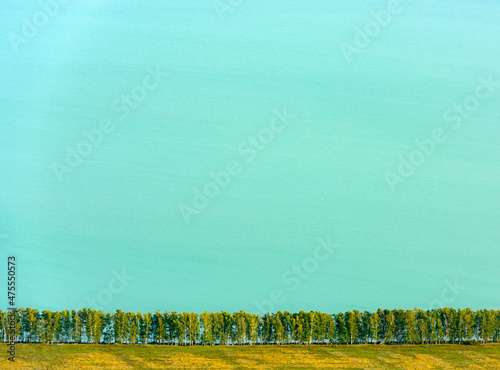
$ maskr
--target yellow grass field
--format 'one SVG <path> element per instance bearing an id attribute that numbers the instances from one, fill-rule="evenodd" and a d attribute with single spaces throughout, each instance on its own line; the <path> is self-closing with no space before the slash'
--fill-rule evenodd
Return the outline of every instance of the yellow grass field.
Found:
<path id="1" fill-rule="evenodd" d="M 0 360 L 0 369 L 40 369 L 67 370 L 76 369 L 80 370 L 93 369 L 154 369 L 500 369 L 500 344 L 466 345 L 393 345 L 383 346 L 371 345 L 337 346 L 316 345 L 306 346 L 206 346 L 184 347 L 152 345 L 121 345 L 17 344 L 16 349 L 16 363 L 7 360 L 7 344 Z"/>

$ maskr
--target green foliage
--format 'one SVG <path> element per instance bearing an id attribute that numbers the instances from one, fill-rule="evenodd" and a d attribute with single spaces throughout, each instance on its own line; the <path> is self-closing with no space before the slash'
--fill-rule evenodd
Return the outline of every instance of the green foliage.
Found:
<path id="1" fill-rule="evenodd" d="M 480 310 L 443 308 L 424 311 L 416 308 L 412 310 L 379 310 L 373 313 L 354 310 L 332 315 L 316 311 L 292 313 L 288 312 L 267 313 L 262 316 L 241 311 L 231 314 L 227 312 L 181 313 L 173 312 L 137 313 L 118 310 L 114 313 L 106 313 L 86 308 L 77 312 L 65 310 L 60 312 L 27 308 L 15 311 L 15 332 L 17 341 L 27 343 L 121 343 L 190 345 L 239 344 L 315 344 L 401 343 L 408 344 L 497 342 L 500 336 L 500 312 L 495 310 Z M 8 320 L 7 313 L 0 310 L 0 341 L 7 341 Z"/>

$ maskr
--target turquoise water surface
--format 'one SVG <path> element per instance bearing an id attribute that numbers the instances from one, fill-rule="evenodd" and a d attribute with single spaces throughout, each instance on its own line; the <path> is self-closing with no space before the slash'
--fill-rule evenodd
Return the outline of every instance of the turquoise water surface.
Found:
<path id="1" fill-rule="evenodd" d="M 179 1 L 64 1 L 1 2 L 0 87 L 0 242 L 4 262 L 10 254 L 17 257 L 17 306 L 47 309 L 97 308 L 106 311 L 212 311 L 316 310 L 335 312 L 351 309 L 457 307 L 498 308 L 500 291 L 500 3 L 493 1 L 309 1 L 305 0 Z"/>

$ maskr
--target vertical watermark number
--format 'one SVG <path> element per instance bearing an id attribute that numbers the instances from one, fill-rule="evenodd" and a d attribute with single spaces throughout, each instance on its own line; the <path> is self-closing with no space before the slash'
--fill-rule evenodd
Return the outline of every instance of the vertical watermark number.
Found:
<path id="1" fill-rule="evenodd" d="M 9 355 L 9 361 L 15 362 L 15 355 L 16 319 L 15 296 L 16 278 L 15 261 L 16 261 L 14 256 L 8 256 L 8 286 L 7 290 L 8 296 L 8 327 L 7 329 L 9 341 L 8 339 L 9 350 L 7 351 Z"/>

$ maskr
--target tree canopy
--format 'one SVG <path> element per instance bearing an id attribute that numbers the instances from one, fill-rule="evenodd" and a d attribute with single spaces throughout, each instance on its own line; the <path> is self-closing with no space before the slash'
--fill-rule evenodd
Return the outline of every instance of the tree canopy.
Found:
<path id="1" fill-rule="evenodd" d="M 179 313 L 175 312 L 136 313 L 119 310 L 111 314 L 91 309 L 54 311 L 21 308 L 8 314 L 15 315 L 15 341 L 26 343 L 97 343 L 140 344 L 201 345 L 310 344 L 358 344 L 363 343 L 384 344 L 395 343 L 414 344 L 479 342 L 498 342 L 500 335 L 500 310 L 481 310 L 442 308 L 424 311 L 420 309 L 407 310 L 397 309 L 392 310 L 382 309 L 372 312 L 355 310 L 331 314 L 316 311 L 292 313 L 285 311 L 260 315 L 240 311 L 232 314 L 228 312 Z M 9 326 L 7 312 L 0 311 L 0 341 L 7 342 Z"/>

